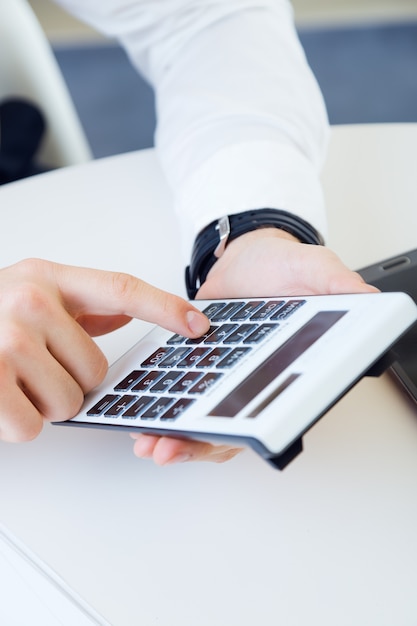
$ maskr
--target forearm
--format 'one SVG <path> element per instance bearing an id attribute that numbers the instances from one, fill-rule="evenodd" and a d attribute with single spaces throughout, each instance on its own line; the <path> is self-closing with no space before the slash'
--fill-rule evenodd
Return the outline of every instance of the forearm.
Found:
<path id="1" fill-rule="evenodd" d="M 59 0 L 61 4 L 120 41 L 124 45 L 134 64 L 152 84 L 156 93 L 158 126 L 156 140 L 157 148 L 166 177 L 171 186 L 184 237 L 184 259 L 188 261 L 195 236 L 204 226 L 224 214 L 265 207 L 280 208 L 300 215 L 324 235 L 326 230 L 324 206 L 319 179 L 319 171 L 325 154 L 328 128 L 325 109 L 320 92 L 307 64 L 293 25 L 291 5 L 285 0 L 139 0 L 134 3 L 130 0 Z"/>
<path id="2" fill-rule="evenodd" d="M 191 244 L 199 230 L 221 215 L 266 207 L 279 208 L 296 214 L 308 221 L 325 236 L 326 230 L 325 213 L 319 174 L 326 150 L 328 126 L 322 98 L 305 60 L 292 26 L 287 4 L 274 2 L 275 9 L 248 9 L 217 23 L 189 43 L 181 59 L 173 65 L 157 87 L 158 101 L 158 124 L 157 144 L 164 169 L 174 191 L 176 207 L 182 221 L 185 235 L 185 259 L 189 258 Z"/>

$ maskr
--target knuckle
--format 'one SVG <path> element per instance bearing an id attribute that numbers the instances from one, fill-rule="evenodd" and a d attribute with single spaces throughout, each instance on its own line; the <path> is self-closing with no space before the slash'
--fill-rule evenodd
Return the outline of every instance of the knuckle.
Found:
<path id="1" fill-rule="evenodd" d="M 3 358 L 1 346 L 0 344 L 0 394 L 7 394 L 8 390 L 8 385 L 14 382 L 10 380 L 10 373 L 11 371 L 10 366 L 10 362 L 7 358 Z"/>
<path id="2" fill-rule="evenodd" d="M 173 294 L 164 291 L 160 291 L 158 297 L 158 303 L 159 311 L 161 315 L 162 319 L 166 320 L 174 318 L 179 315 L 181 311 L 184 311 L 184 301 L 179 297 Z"/>
<path id="3" fill-rule="evenodd" d="M 21 327 L 12 323 L 7 326 L 7 332 L 3 332 L 0 336 L 0 355 L 2 362 L 0 365 L 0 374 L 2 369 L 7 367 L 7 363 L 13 360 L 18 354 L 20 358 L 29 352 L 29 342 L 28 337 Z"/>
<path id="4" fill-rule="evenodd" d="M 52 408 L 48 410 L 45 416 L 45 420 L 49 422 L 60 421 L 64 421 L 70 419 L 76 415 L 80 410 L 84 400 L 84 394 L 81 388 L 79 386 L 77 390 L 73 390 L 70 397 L 67 397 L 65 402 L 63 402 L 57 407 Z"/>
<path id="5" fill-rule="evenodd" d="M 101 383 L 105 377 L 107 373 L 108 369 L 108 362 L 105 356 L 100 352 L 96 356 L 96 357 L 92 365 L 89 370 L 89 379 L 87 383 L 83 389 L 85 394 L 86 393 Z"/>
<path id="6" fill-rule="evenodd" d="M 41 287 L 33 283 L 23 285 L 18 295 L 19 299 L 26 310 L 29 310 L 31 314 L 35 314 L 36 315 L 44 313 L 50 309 L 48 296 Z"/>
<path id="7" fill-rule="evenodd" d="M 79 412 L 84 400 L 84 392 L 79 383 L 70 377 L 65 376 L 63 380 L 55 382 L 54 393 L 49 395 L 47 398 L 43 396 L 36 397 L 24 390 L 27 396 L 38 416 L 40 416 L 41 422 L 46 421 L 46 422 L 63 421 L 70 419 Z"/>
<path id="8" fill-rule="evenodd" d="M 2 303 L 5 309 L 14 315 L 21 316 L 29 313 L 31 316 L 36 315 L 44 314 L 49 311 L 50 307 L 48 295 L 41 286 L 28 280 L 26 280 L 11 288 L 2 298 Z"/>
<path id="9" fill-rule="evenodd" d="M 116 272 L 112 274 L 110 288 L 113 296 L 114 296 L 118 299 L 123 299 L 130 298 L 133 292 L 137 286 L 137 280 L 131 275 L 126 273 L 120 272 Z"/>
<path id="10" fill-rule="evenodd" d="M 44 276 L 47 271 L 47 268 L 53 265 L 51 262 L 42 259 L 34 258 L 28 258 L 21 260 L 14 265 L 14 269 L 16 270 L 21 278 L 32 279 L 38 279 L 40 276 Z"/>
<path id="11" fill-rule="evenodd" d="M 158 304 L 160 313 L 164 319 L 173 315 L 175 307 L 174 305 L 175 297 L 170 294 L 165 293 L 161 293 L 159 299 Z"/>

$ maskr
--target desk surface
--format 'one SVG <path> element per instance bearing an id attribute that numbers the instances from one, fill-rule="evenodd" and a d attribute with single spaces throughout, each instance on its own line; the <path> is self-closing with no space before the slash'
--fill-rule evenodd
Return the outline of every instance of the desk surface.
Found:
<path id="1" fill-rule="evenodd" d="M 0 520 L 115 626 L 149 625 L 174 626 L 251 626 L 262 623 L 378 626 L 415 626 L 417 617 L 416 571 L 417 563 L 417 411 L 386 374 L 379 379 L 364 379 L 305 436 L 303 454 L 279 474 L 249 450 L 225 465 L 197 464 L 160 468 L 133 457 L 131 439 L 123 433 L 46 427 L 37 441 L 21 445 L 0 444 Z M 170 198 L 152 150 L 112 158 L 47 174 L 1 188 L 0 267 L 27 256 L 38 256 L 64 262 L 132 272 L 162 287 L 183 294 L 182 260 L 168 236 L 177 228 L 169 208 Z M 329 209 L 330 243 L 351 267 L 358 267 L 417 246 L 417 156 L 417 126 L 334 127 L 323 181 Z M 144 324 L 136 322 L 99 342 L 111 360 L 123 352 L 135 334 L 144 330 Z"/>

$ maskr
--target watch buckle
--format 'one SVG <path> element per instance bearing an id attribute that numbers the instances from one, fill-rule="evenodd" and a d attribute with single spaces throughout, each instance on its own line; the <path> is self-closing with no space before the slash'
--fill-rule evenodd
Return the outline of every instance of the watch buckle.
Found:
<path id="1" fill-rule="evenodd" d="M 230 233 L 230 224 L 228 216 L 224 216 L 218 220 L 217 224 L 215 229 L 219 231 L 219 242 L 213 253 L 216 258 L 220 258 L 223 254 L 225 250 Z"/>

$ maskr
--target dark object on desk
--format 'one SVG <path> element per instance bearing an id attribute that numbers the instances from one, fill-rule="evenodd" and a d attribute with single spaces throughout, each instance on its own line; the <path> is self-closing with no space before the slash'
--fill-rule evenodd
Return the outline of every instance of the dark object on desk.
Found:
<path id="1" fill-rule="evenodd" d="M 0 134 L 1 138 L 0 149 L 0 184 L 11 182 L 41 172 L 41 168 L 36 165 L 35 158 L 45 131 L 46 124 L 42 113 L 35 105 L 28 101 L 18 98 L 4 100 L 0 105 Z"/>
<path id="2" fill-rule="evenodd" d="M 374 285 L 382 291 L 401 291 L 410 295 L 417 304 L 417 248 L 397 256 L 388 258 L 370 266 L 358 270 L 367 283 Z M 397 342 L 393 349 L 395 361 L 391 368 L 392 372 L 397 380 L 416 403 L 417 401 L 417 323 Z"/>

